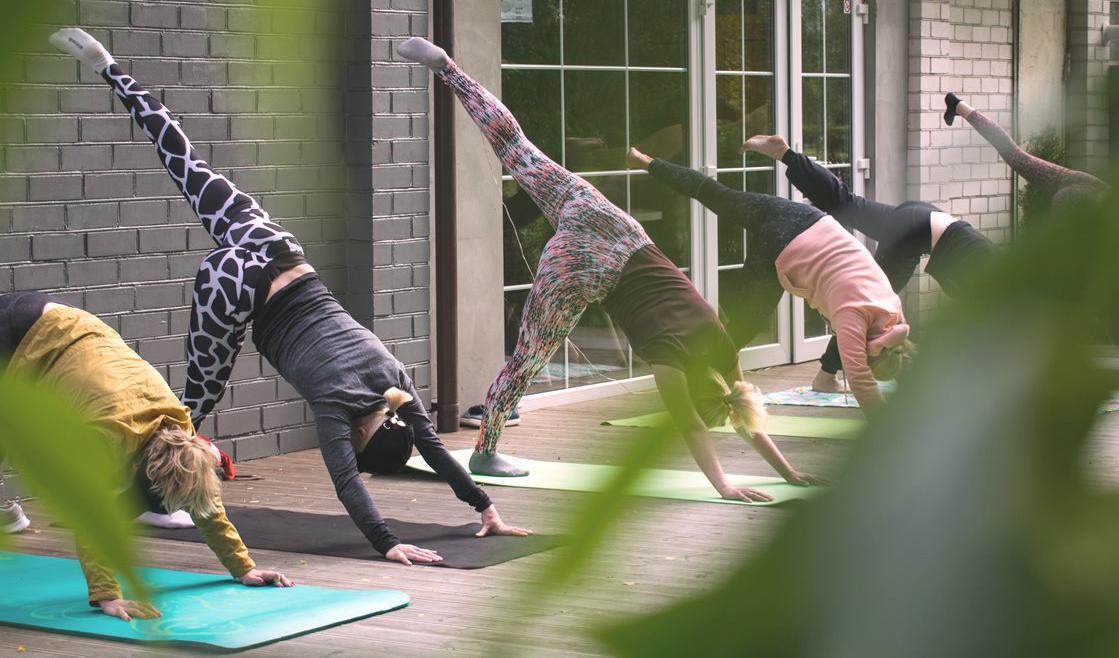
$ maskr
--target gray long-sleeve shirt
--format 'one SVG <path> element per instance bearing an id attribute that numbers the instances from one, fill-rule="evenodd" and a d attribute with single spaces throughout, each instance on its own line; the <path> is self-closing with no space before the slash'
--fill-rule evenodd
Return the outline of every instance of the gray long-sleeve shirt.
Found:
<path id="1" fill-rule="evenodd" d="M 457 497 L 480 512 L 490 505 L 489 497 L 472 479 L 438 439 L 432 423 L 402 365 L 373 333 L 355 321 L 330 293 L 315 274 L 307 274 L 288 285 L 270 299 L 254 322 L 254 342 L 260 352 L 309 403 L 315 416 L 320 449 L 338 495 L 351 518 L 375 548 L 383 554 L 400 543 L 382 519 L 360 477 L 350 437 L 352 421 L 384 403 L 383 392 L 393 386 L 409 392 L 414 400 L 398 410 L 399 417 L 414 428 L 416 450 L 439 476 L 451 486 Z"/>

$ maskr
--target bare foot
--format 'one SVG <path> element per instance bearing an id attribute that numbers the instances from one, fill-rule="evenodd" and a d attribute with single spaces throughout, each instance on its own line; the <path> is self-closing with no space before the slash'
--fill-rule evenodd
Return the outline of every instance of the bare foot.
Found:
<path id="1" fill-rule="evenodd" d="M 627 164 L 632 168 L 644 170 L 647 170 L 652 162 L 652 158 L 640 151 L 635 147 L 631 147 L 627 153 Z"/>
<path id="2" fill-rule="evenodd" d="M 742 146 L 740 150 L 743 153 L 753 151 L 779 161 L 789 149 L 789 145 L 783 136 L 779 135 L 755 135 L 747 140 Z"/>
<path id="3" fill-rule="evenodd" d="M 837 375 L 820 370 L 814 377 L 811 387 L 813 391 L 824 393 L 848 393 L 849 389 L 838 379 Z"/>

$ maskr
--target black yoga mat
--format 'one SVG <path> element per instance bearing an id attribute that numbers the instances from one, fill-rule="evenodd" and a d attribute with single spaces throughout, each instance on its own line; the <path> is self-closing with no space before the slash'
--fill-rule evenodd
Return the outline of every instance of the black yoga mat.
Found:
<path id="1" fill-rule="evenodd" d="M 322 514 L 267 508 L 231 506 L 225 510 L 247 546 L 251 548 L 347 558 L 385 561 L 345 515 Z M 561 535 L 534 535 L 527 537 L 494 536 L 482 538 L 473 537 L 480 527 L 478 523 L 454 526 L 385 519 L 400 541 L 436 551 L 445 559 L 432 565 L 460 569 L 476 569 L 491 566 L 552 549 L 564 542 Z M 145 527 L 145 534 L 157 538 L 195 542 L 203 541 L 197 529 L 168 529 Z"/>

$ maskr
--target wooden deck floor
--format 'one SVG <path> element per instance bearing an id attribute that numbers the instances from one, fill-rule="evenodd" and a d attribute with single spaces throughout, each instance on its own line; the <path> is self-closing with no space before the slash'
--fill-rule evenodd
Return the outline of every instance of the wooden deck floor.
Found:
<path id="1" fill-rule="evenodd" d="M 260 565 L 284 570 L 302 584 L 354 588 L 387 587 L 403 590 L 413 598 L 408 609 L 245 652 L 250 656 L 491 655 L 501 647 L 526 655 L 599 655 L 604 652 L 582 630 L 617 616 L 655 609 L 712 586 L 738 558 L 764 541 L 784 516 L 781 510 L 677 501 L 641 500 L 608 547 L 595 556 L 592 572 L 561 592 L 547 605 L 522 605 L 522 586 L 550 562 L 545 553 L 477 571 L 429 568 L 266 551 L 252 552 Z M 600 421 L 645 412 L 655 400 L 655 393 L 639 393 L 533 412 L 503 437 L 502 451 L 531 458 L 607 463 L 636 430 L 600 426 Z M 343 514 L 317 450 L 246 462 L 241 468 L 264 477 L 263 481 L 224 484 L 226 504 L 253 505 Z M 383 513 L 394 518 L 453 524 L 475 520 L 476 516 L 437 481 L 400 476 L 367 482 Z M 0 656 L 119 656 L 192 654 L 33 631 L 0 627 Z M 563 532 L 570 511 L 583 494 L 491 486 L 490 493 L 507 521 L 543 532 Z M 204 545 L 145 539 L 149 564 L 161 567 L 217 573 L 222 569 Z M 797 468 L 824 472 L 841 458 L 850 444 L 839 441 L 775 439 Z M 67 536 L 48 526 L 48 520 L 32 501 L 28 506 L 34 529 L 17 538 L 16 550 L 48 555 L 73 556 Z M 741 441 L 728 435 L 719 440 L 719 451 L 728 472 L 770 475 L 770 469 Z M 1108 481 L 1115 482 L 1119 413 L 1104 420 L 1091 461 Z M 751 376 L 766 392 L 804 383 L 814 371 L 812 364 L 767 370 Z M 843 409 L 783 408 L 781 414 L 857 417 L 858 411 Z M 465 430 L 443 438 L 452 449 L 471 446 L 474 434 Z M 683 449 L 670 460 L 670 468 L 695 468 Z"/>

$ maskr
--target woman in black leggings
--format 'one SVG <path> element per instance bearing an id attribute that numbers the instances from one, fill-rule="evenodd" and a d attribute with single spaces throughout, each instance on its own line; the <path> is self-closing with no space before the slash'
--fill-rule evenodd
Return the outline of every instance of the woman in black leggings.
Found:
<path id="1" fill-rule="evenodd" d="M 929 204 L 921 202 L 907 202 L 896 206 L 875 202 L 856 195 L 831 171 L 801 153 L 792 150 L 781 135 L 758 135 L 744 142 L 742 150 L 760 153 L 785 164 L 787 179 L 818 208 L 831 215 L 844 226 L 861 232 L 878 243 L 875 259 L 888 278 L 894 291 L 899 293 L 911 279 L 922 256 L 931 255 L 925 269 L 949 296 L 956 296 L 968 283 L 968 266 L 983 261 L 996 250 L 995 245 L 966 221 L 959 220 Z M 812 389 L 823 392 L 841 392 L 845 389 L 835 377 L 842 367 L 837 338 L 833 335 L 821 360 L 821 369 L 813 379 Z"/>
<path id="2" fill-rule="evenodd" d="M 87 64 L 107 82 L 154 145 L 159 158 L 218 246 L 202 260 L 195 284 L 188 339 L 187 383 L 182 398 L 196 427 L 222 397 L 249 322 L 254 322 L 254 342 L 262 356 L 307 399 L 315 416 L 320 448 L 340 501 L 373 547 L 389 559 L 407 564 L 442 560 L 435 552 L 400 542 L 381 517 L 358 473 L 389 473 L 401 469 L 414 447 L 440 477 L 450 485 L 458 498 L 481 513 L 481 534 L 526 535 L 529 531 L 505 525 L 488 497 L 442 445 L 406 371 L 373 333 L 353 319 L 320 281 L 294 237 L 272 221 L 259 204 L 199 158 L 171 112 L 123 71 L 99 42 L 80 29 L 62 29 L 50 36 L 51 44 Z"/>

